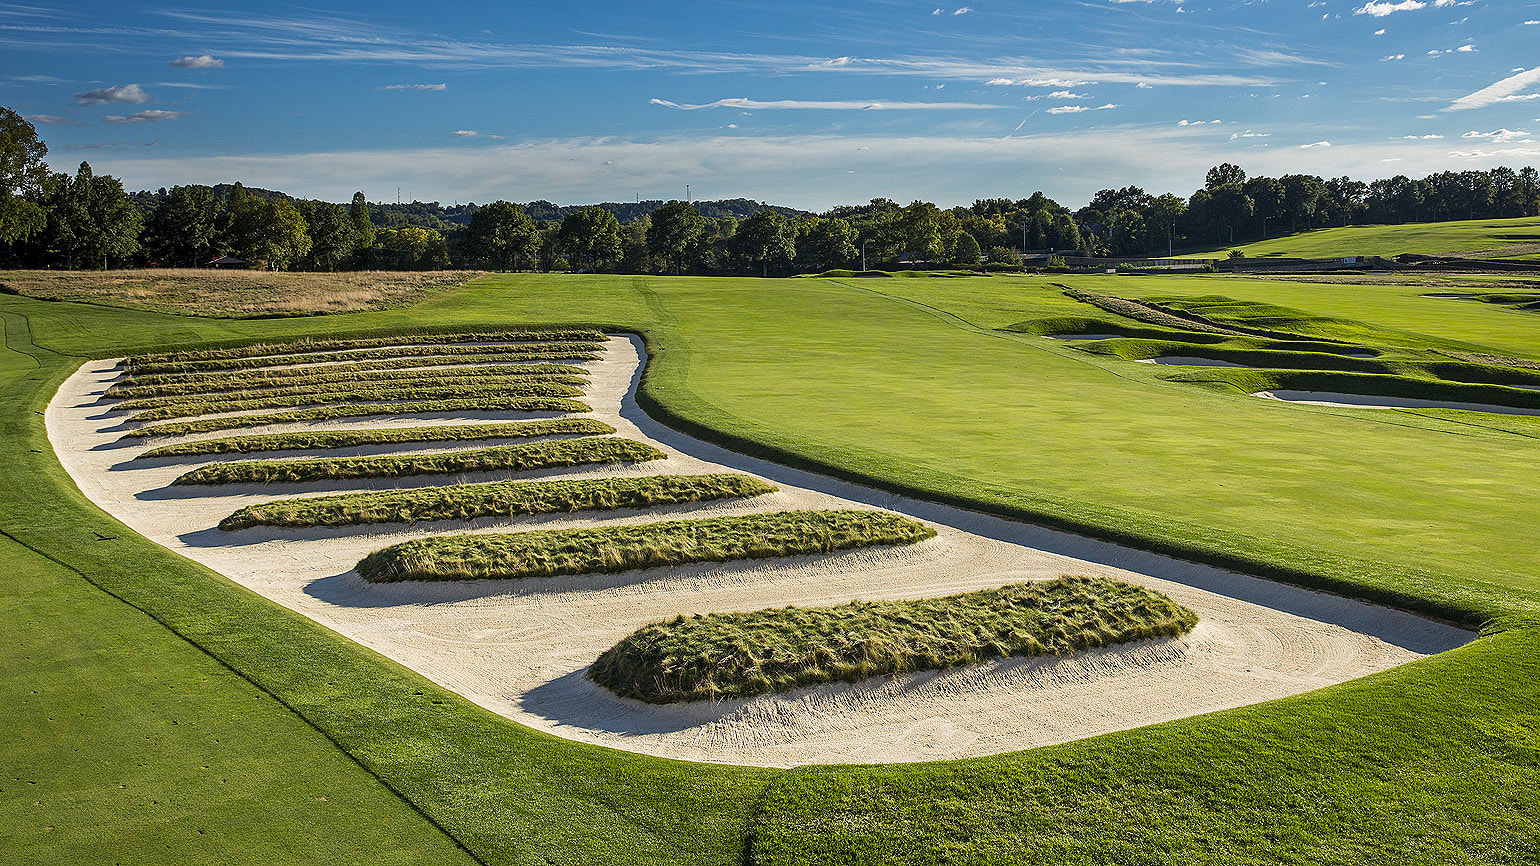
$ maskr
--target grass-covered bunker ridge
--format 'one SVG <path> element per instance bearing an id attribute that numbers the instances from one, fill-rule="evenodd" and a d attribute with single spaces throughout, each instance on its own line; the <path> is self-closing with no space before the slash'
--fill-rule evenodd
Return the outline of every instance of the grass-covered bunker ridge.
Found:
<path id="1" fill-rule="evenodd" d="M 548 436 L 573 436 L 606 435 L 618 432 L 612 426 L 592 418 L 574 417 L 486 424 L 462 424 L 434 426 L 331 430 L 237 436 L 177 443 L 152 449 L 138 455 L 137 459 L 294 450 L 329 449 L 374 445 L 485 440 L 507 438 L 528 438 Z"/>
<path id="2" fill-rule="evenodd" d="M 731 474 L 702 474 L 470 484 L 427 488 L 287 499 L 244 507 L 220 522 L 219 529 L 234 530 L 263 525 L 295 528 L 447 520 L 469 520 L 474 518 L 649 507 L 672 504 L 755 497 L 776 491 L 775 487 L 750 476 Z"/>
<path id="3" fill-rule="evenodd" d="M 667 455 L 648 444 L 615 437 L 598 437 L 517 444 L 488 448 L 417 454 L 284 460 L 261 460 L 214 463 L 186 473 L 174 480 L 174 485 L 210 485 L 244 483 L 288 483 L 327 480 L 404 477 L 434 474 L 449 474 L 494 471 L 520 471 L 571 466 L 639 462 L 662 459 Z"/>
<path id="4" fill-rule="evenodd" d="M 600 656 L 589 671 L 594 680 L 619 695 L 652 703 L 746 697 L 834 681 L 855 681 L 874 676 L 951 668 L 999 657 L 1061 655 L 1145 639 L 1180 636 L 1197 624 L 1196 614 L 1162 594 L 1136 585 L 1106 578 L 1066 577 L 936 598 L 909 601 L 861 602 L 822 608 L 791 607 L 754 612 L 684 616 L 637 630 Z"/>
<path id="5" fill-rule="evenodd" d="M 543 530 L 509 534 L 439 536 L 403 542 L 372 553 L 358 564 L 358 573 L 368 581 L 506 579 L 617 572 L 645 568 L 822 553 L 881 545 L 909 544 L 933 537 L 936 532 L 922 523 L 888 512 L 860 510 L 785 511 L 781 512 L 570 530 Z"/>

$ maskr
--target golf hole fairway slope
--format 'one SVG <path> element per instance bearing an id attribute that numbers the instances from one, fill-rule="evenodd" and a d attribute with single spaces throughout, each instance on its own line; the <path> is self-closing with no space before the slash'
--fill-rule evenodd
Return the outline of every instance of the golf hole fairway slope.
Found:
<path id="1" fill-rule="evenodd" d="M 737 454 L 666 428 L 643 413 L 633 399 L 644 359 L 640 338 L 610 337 L 601 343 L 573 340 L 570 359 L 589 374 L 582 402 L 561 399 L 548 408 L 499 400 L 406 401 L 363 415 L 305 411 L 188 419 L 147 429 L 125 425 L 105 392 L 126 377 L 117 360 L 87 362 L 63 384 L 45 414 L 49 435 L 60 460 L 84 494 L 135 531 L 520 723 L 572 739 L 667 757 L 770 766 L 947 759 L 1027 748 L 1288 696 L 1355 678 L 1464 644 L 1472 633 L 1407 613 L 876 490 Z M 639 629 L 687 617 L 862 605 L 945 604 L 947 597 L 1062 579 L 1065 575 L 1120 582 L 1164 597 L 1197 617 L 1193 627 L 1055 656 L 978 652 L 979 661 L 958 666 L 896 665 L 882 676 L 802 682 L 789 690 L 658 704 L 615 694 L 588 675 L 599 658 Z M 526 579 L 366 581 L 355 566 L 374 552 L 449 533 L 460 539 L 603 530 L 613 539 L 660 524 L 809 512 L 853 512 L 898 526 L 923 525 L 913 541 L 726 561 L 702 561 Z M 319 449 L 371 441 L 371 460 L 447 459 L 415 443 L 421 435 L 360 432 L 549 420 L 583 417 L 614 429 L 613 438 L 560 440 L 626 442 L 657 453 L 657 460 L 559 465 L 465 465 L 451 475 L 315 476 L 270 484 L 174 485 L 185 473 L 259 475 L 258 470 L 217 468 L 298 460 L 240 460 L 248 445 L 193 445 L 230 437 L 228 420 L 239 417 L 243 435 Z M 528 514 L 514 508 L 476 509 L 427 522 L 217 528 L 233 512 L 317 497 L 316 514 L 335 507 L 320 497 L 408 493 L 454 484 L 564 482 L 726 474 L 753 477 L 772 493 Z M 382 358 L 369 369 L 409 369 L 456 356 L 442 353 Z M 273 370 L 285 369 L 284 347 L 269 345 L 257 356 Z M 232 357 L 158 360 L 162 364 L 246 361 Z M 135 459 L 170 445 L 176 458 Z M 446 375 L 465 376 L 472 367 L 445 366 Z"/>

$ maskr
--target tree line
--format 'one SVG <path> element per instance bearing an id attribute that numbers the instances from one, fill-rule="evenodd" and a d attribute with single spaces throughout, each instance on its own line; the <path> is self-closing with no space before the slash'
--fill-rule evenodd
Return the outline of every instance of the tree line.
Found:
<path id="1" fill-rule="evenodd" d="M 1403 176 L 1369 182 L 1307 175 L 1251 176 L 1235 164 L 1216 165 L 1193 195 L 1151 194 L 1136 186 L 1099 191 L 1085 207 L 1072 211 L 1038 192 L 1025 199 L 995 198 L 948 210 L 920 200 L 904 206 L 883 198 L 813 214 L 733 200 L 706 208 L 680 201 L 625 205 L 623 223 L 612 206 L 558 208 L 548 202 L 442 206 L 435 203 L 372 206 L 360 191 L 345 205 L 232 186 L 186 185 L 130 195 L 116 178 L 95 173 L 84 161 L 73 175 L 51 172 L 43 161 L 47 149 L 32 126 L 10 109 L 0 107 L 0 265 L 34 267 L 105 268 L 149 265 L 193 267 L 227 255 L 264 268 L 330 271 L 346 269 L 416 270 L 454 268 L 772 275 L 850 267 L 891 267 L 909 264 L 1015 267 L 1024 252 L 1116 256 L 1167 255 L 1184 246 L 1219 246 L 1312 228 L 1367 223 L 1397 223 L 1540 215 L 1540 178 L 1534 168 L 1441 172 L 1418 180 Z"/>

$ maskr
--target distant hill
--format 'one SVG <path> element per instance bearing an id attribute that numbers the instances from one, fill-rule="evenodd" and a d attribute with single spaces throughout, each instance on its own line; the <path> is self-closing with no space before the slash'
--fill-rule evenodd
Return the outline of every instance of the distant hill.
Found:
<path id="1" fill-rule="evenodd" d="M 1540 217 L 1505 218 L 1389 225 L 1359 225 L 1320 229 L 1228 247 L 1182 252 L 1179 257 L 1224 257 L 1232 247 L 1250 258 L 1331 258 L 1351 256 L 1380 256 L 1389 258 L 1404 253 L 1431 255 L 1451 254 L 1474 258 L 1540 258 Z"/>

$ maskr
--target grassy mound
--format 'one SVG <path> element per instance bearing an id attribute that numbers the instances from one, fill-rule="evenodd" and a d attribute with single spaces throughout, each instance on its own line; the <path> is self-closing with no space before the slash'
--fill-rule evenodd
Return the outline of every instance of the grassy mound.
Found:
<path id="1" fill-rule="evenodd" d="M 591 407 L 579 401 L 561 398 L 529 397 L 500 398 L 431 400 L 384 403 L 345 404 L 284 412 L 232 416 L 165 423 L 140 428 L 124 433 L 129 438 L 187 435 L 211 431 L 286 423 L 304 422 L 379 415 L 398 415 L 474 411 L 506 411 L 584 413 L 591 411 Z"/>
<path id="2" fill-rule="evenodd" d="M 501 360 L 520 358 L 547 360 L 574 359 L 592 359 L 597 357 L 594 345 L 580 343 L 530 343 L 510 345 L 494 345 L 482 344 L 424 347 L 399 347 L 292 355 L 177 362 L 143 362 L 130 368 L 134 374 L 198 373 L 219 372 L 310 364 L 337 363 L 356 363 L 408 359 L 420 361 L 426 358 L 443 359 L 474 357 Z"/>
<path id="3" fill-rule="evenodd" d="M 728 474 L 524 482 L 500 482 L 421 489 L 282 500 L 242 508 L 220 522 L 220 529 L 233 530 L 262 525 L 289 527 L 342 526 L 383 523 L 403 523 L 628 508 L 759 496 L 776 491 L 775 487 L 748 476 Z"/>
<path id="4" fill-rule="evenodd" d="M 384 478 L 431 474 L 449 474 L 492 471 L 517 471 L 579 465 L 649 461 L 664 458 L 664 454 L 653 447 L 631 440 L 612 438 L 592 438 L 531 443 L 439 453 L 363 457 L 249 461 L 212 464 L 184 474 L 172 483 L 178 485 L 212 485 L 238 483 L 274 483 L 342 479 Z"/>
<path id="5" fill-rule="evenodd" d="M 236 395 L 221 399 L 175 398 L 151 398 L 120 403 L 115 409 L 130 410 L 148 405 L 152 407 L 129 417 L 130 421 L 145 422 L 241 411 L 348 403 L 380 403 L 413 400 L 458 398 L 465 399 L 515 397 L 579 397 L 583 390 L 570 385 L 525 380 L 512 382 L 474 385 L 428 385 L 410 384 L 381 387 L 307 389 L 302 393 L 288 395 L 262 394 L 248 396 Z"/>
<path id="6" fill-rule="evenodd" d="M 125 366 L 132 368 L 141 364 L 242 358 L 303 352 L 341 351 L 399 346 L 429 346 L 471 343 L 527 341 L 532 342 L 605 342 L 604 333 L 591 329 L 524 329 L 486 332 L 433 333 L 350 339 L 303 339 L 284 342 L 263 342 L 240 347 L 193 350 L 137 355 L 125 359 Z"/>
<path id="7" fill-rule="evenodd" d="M 514 381 L 535 380 L 580 385 L 588 381 L 586 370 L 568 365 L 518 364 L 474 368 L 420 369 L 326 373 L 306 372 L 300 375 L 257 376 L 245 375 L 194 378 L 157 384 L 118 383 L 107 389 L 106 396 L 113 399 L 167 398 L 194 395 L 288 392 L 298 393 L 303 389 L 334 385 L 379 386 L 417 382 L 428 384 L 473 384 L 494 381 Z"/>
<path id="8" fill-rule="evenodd" d="M 641 628 L 601 655 L 590 670 L 591 678 L 617 694 L 653 703 L 745 697 L 834 681 L 855 681 L 873 676 L 956 667 L 997 657 L 1057 655 L 1149 638 L 1181 635 L 1196 625 L 1197 615 L 1164 595 L 1129 583 L 1103 578 L 1067 577 L 937 598 L 910 601 L 860 602 L 825 608 L 787 608 L 754 612 L 687 616 Z"/>
<path id="9" fill-rule="evenodd" d="M 845 510 L 783 512 L 576 530 L 547 530 L 510 534 L 442 536 L 409 541 L 377 551 L 358 563 L 358 573 L 369 581 L 503 579 L 614 572 L 653 567 L 809 554 L 880 545 L 907 544 L 933 537 L 935 532 L 920 522 L 885 512 Z"/>
<path id="10" fill-rule="evenodd" d="M 492 357 L 430 357 L 397 359 L 351 364 L 334 364 L 321 367 L 273 368 L 217 373 L 174 373 L 124 377 L 112 387 L 126 389 L 153 386 L 206 384 L 213 390 L 237 390 L 249 382 L 254 386 L 273 385 L 320 376 L 381 376 L 392 373 L 420 375 L 475 375 L 483 372 L 537 375 L 553 374 L 588 375 L 586 369 L 568 364 L 541 363 L 533 359 L 507 359 Z M 342 378 L 315 381 L 346 381 Z"/>
<path id="11" fill-rule="evenodd" d="M 607 435 L 617 432 L 612 426 L 592 418 L 559 418 L 520 422 L 304 432 L 242 436 L 178 443 L 155 448 L 138 455 L 136 459 L 291 450 L 326 449 L 385 444 L 460 441 L 564 435 Z"/>

